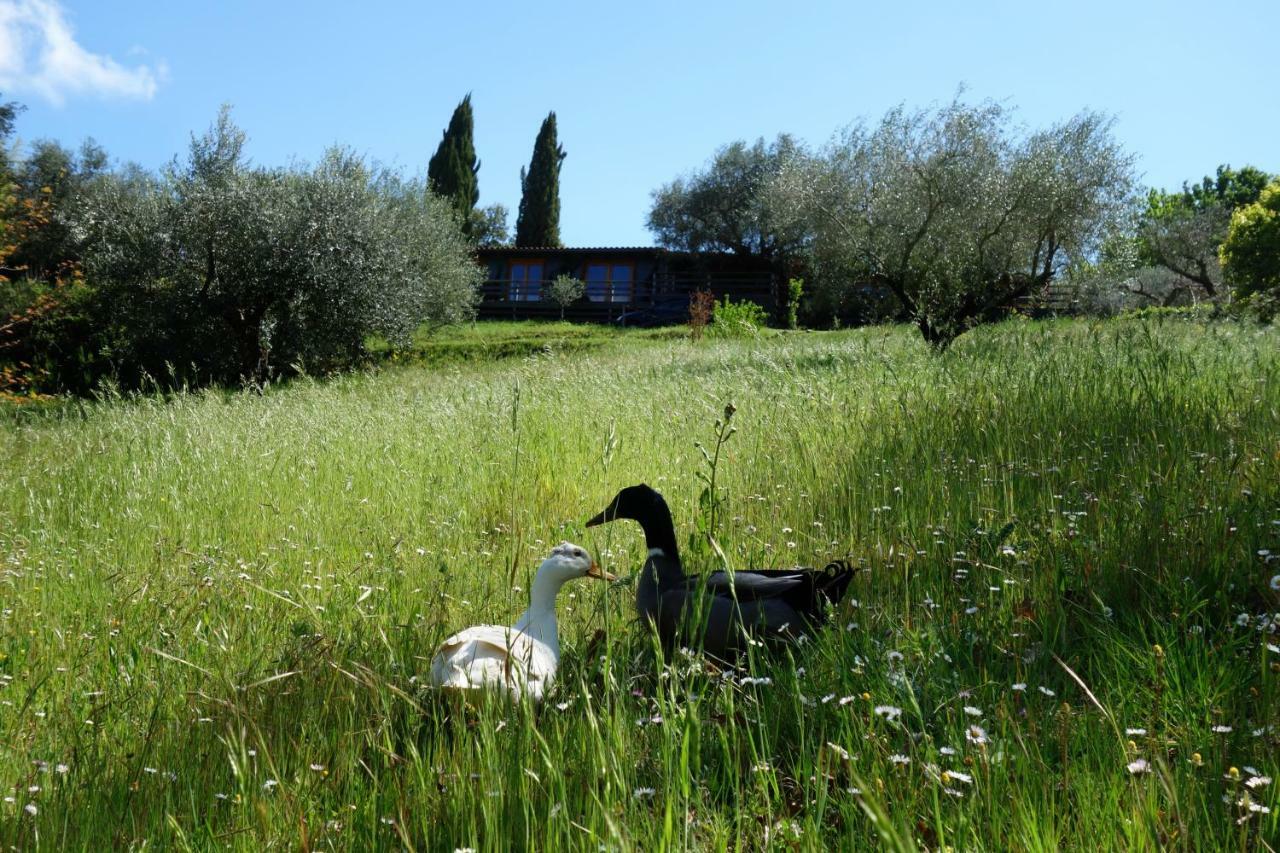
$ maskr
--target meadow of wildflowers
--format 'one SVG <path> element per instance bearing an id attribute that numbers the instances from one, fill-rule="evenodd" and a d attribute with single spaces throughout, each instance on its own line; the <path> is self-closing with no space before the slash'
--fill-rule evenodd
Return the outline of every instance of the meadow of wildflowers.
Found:
<path id="1" fill-rule="evenodd" d="M 704 849 L 1266 849 L 1280 834 L 1280 429 L 1280 330 L 1243 325 L 1126 319 L 1012 324 L 976 330 L 937 356 L 908 329 L 880 328 L 711 343 L 624 337 L 590 352 L 540 355 L 480 365 L 410 366 L 247 393 L 212 392 L 0 412 L 0 847 L 23 849 Z M 698 533 L 701 451 L 729 400 L 737 430 L 720 457 L 717 540 L 732 564 L 779 567 L 847 558 L 864 567 L 826 629 L 780 656 L 754 656 L 742 672 L 718 668 L 687 652 L 661 666 L 632 618 L 630 577 L 645 558 L 635 525 L 581 528 L 621 486 L 646 480 L 670 500 L 691 572 L 719 563 Z M 562 537 L 588 545 L 624 582 L 568 586 L 559 603 L 564 660 L 556 688 L 540 708 L 480 696 L 468 705 L 434 696 L 421 685 L 433 648 L 456 627 L 518 615 L 540 557 Z"/>

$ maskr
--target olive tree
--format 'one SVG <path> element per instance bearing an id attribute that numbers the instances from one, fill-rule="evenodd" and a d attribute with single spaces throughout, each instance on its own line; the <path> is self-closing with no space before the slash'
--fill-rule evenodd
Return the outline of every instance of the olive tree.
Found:
<path id="1" fill-rule="evenodd" d="M 1222 294 L 1223 276 L 1219 258 L 1219 249 L 1225 239 L 1235 210 L 1256 202 L 1269 178 L 1266 172 L 1247 166 L 1237 170 L 1222 164 L 1213 176 L 1206 176 L 1199 184 L 1184 184 L 1180 193 L 1152 189 L 1148 194 L 1137 233 L 1138 245 L 1141 260 L 1150 265 L 1162 267 L 1184 280 L 1182 289 L 1197 290 L 1212 300 Z"/>
<path id="2" fill-rule="evenodd" d="M 1195 288 L 1211 299 L 1218 296 L 1222 286 L 1222 275 L 1218 255 L 1218 248 L 1230 222 L 1231 211 L 1220 205 L 1193 207 L 1181 203 L 1180 197 L 1153 190 L 1149 197 L 1147 211 L 1138 230 L 1143 259 L 1175 274 L 1186 282 L 1187 288 Z"/>
<path id="3" fill-rule="evenodd" d="M 128 317 L 127 325 L 115 321 L 118 356 L 134 370 L 153 374 L 189 369 L 203 381 L 259 380 L 302 364 L 326 370 L 348 366 L 362 355 L 366 338 L 374 333 L 401 344 L 423 323 L 442 324 L 470 317 L 480 274 L 446 201 L 395 174 L 374 171 L 348 151 L 333 149 L 313 169 L 250 168 L 243 155 L 244 136 L 224 110 L 211 131 L 193 139 L 187 159 L 177 160 L 160 176 L 111 177 L 97 182 L 82 202 L 76 222 L 89 280 L 102 291 L 104 317 Z"/>
<path id="4" fill-rule="evenodd" d="M 875 128 L 857 123 L 836 137 L 820 154 L 793 158 L 773 182 L 771 191 L 778 202 L 808 220 L 813 232 L 812 253 L 824 280 L 848 288 L 880 287 L 890 290 L 929 343 L 941 349 L 974 324 L 999 318 L 1018 301 L 1044 288 L 1074 259 L 1096 252 L 1113 220 L 1131 204 L 1134 164 L 1112 138 L 1109 118 L 1087 111 L 1059 124 L 1031 133 L 1016 132 L 1009 109 L 991 102 L 973 105 L 956 100 L 939 109 L 910 111 L 900 107 L 889 111 Z"/>
<path id="5" fill-rule="evenodd" d="M 560 319 L 564 320 L 566 308 L 581 298 L 585 292 L 585 282 L 574 276 L 566 274 L 562 274 L 555 277 L 550 284 L 548 290 L 548 295 L 551 300 L 560 307 Z"/>
<path id="6" fill-rule="evenodd" d="M 704 169 L 668 183 L 652 193 L 652 205 L 646 222 L 661 246 L 685 251 L 720 251 L 774 258 L 794 253 L 804 245 L 807 231 L 791 211 L 779 207 L 768 190 L 770 181 L 802 150 L 793 138 L 783 134 L 767 146 L 762 138 L 750 145 L 740 140 L 720 148 Z"/>

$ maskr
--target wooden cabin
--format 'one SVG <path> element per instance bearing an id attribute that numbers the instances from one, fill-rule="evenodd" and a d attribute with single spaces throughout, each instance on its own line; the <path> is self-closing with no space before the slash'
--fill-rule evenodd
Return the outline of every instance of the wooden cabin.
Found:
<path id="1" fill-rule="evenodd" d="M 562 308 L 548 297 L 547 288 L 552 280 L 565 273 L 585 282 L 585 295 L 564 310 L 566 320 L 651 326 L 685 322 L 691 293 L 708 289 L 718 299 L 728 295 L 733 301 L 754 301 L 775 317 L 786 299 L 778 291 L 780 277 L 768 260 L 731 254 L 675 252 L 653 247 L 539 248 L 500 247 L 477 250 L 477 261 L 487 271 L 477 315 L 483 319 L 558 319 Z"/>

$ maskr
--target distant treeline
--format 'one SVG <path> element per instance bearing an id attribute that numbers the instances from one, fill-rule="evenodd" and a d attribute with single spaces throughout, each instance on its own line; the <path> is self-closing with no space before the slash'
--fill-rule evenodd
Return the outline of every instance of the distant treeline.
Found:
<path id="1" fill-rule="evenodd" d="M 723 146 L 705 167 L 656 189 L 647 223 L 661 245 L 679 250 L 747 253 L 772 258 L 792 275 L 806 278 L 805 317 L 810 324 L 861 323 L 897 318 L 915 323 L 929 342 L 941 348 L 974 324 L 1005 317 L 1055 286 L 1066 287 L 1077 309 L 1107 313 L 1126 307 L 1185 305 L 1206 300 L 1247 306 L 1266 319 L 1275 313 L 1280 282 L 1280 183 L 1260 169 L 1220 167 L 1215 175 L 1175 192 L 1138 190 L 1134 158 L 1114 139 L 1112 119 L 1089 111 L 1041 130 L 1019 130 L 1009 109 L 997 103 L 967 104 L 959 98 L 937 109 L 892 109 L 876 125 L 855 124 L 815 151 L 789 136 Z"/>

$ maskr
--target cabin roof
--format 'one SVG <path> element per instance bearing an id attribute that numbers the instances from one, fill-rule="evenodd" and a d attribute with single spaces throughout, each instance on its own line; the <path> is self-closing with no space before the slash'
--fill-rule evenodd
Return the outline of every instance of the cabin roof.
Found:
<path id="1" fill-rule="evenodd" d="M 534 247 L 499 246 L 501 247 L 481 247 L 476 251 L 480 254 L 491 254 L 500 255 L 555 252 L 576 253 L 586 252 L 597 253 L 665 253 L 670 250 L 655 246 L 635 246 L 631 247 L 613 246 L 583 247 L 550 247 L 544 246 Z"/>
<path id="2" fill-rule="evenodd" d="M 561 257 L 642 256 L 654 259 L 667 259 L 674 262 L 700 261 L 740 268 L 765 269 L 773 266 L 769 259 L 748 255 L 742 255 L 726 252 L 705 251 L 701 252 L 670 249 L 661 246 L 527 247 L 500 246 L 496 247 L 482 247 L 475 250 L 475 257 L 480 260 L 507 258 L 548 257 Z"/>

